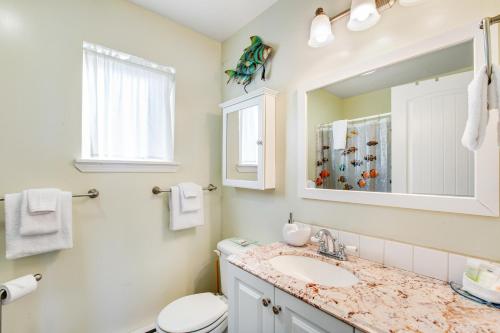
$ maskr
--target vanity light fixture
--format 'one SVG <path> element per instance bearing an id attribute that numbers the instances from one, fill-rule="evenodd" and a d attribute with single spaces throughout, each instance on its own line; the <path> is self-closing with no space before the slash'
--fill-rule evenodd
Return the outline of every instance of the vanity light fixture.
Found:
<path id="1" fill-rule="evenodd" d="M 316 48 L 326 46 L 334 40 L 334 36 L 332 32 L 331 20 L 324 12 L 323 8 L 318 8 L 316 11 L 316 15 L 311 24 L 310 33 L 310 37 L 308 42 L 308 46 Z"/>
<path id="2" fill-rule="evenodd" d="M 380 19 L 380 13 L 385 10 L 389 9 L 395 4 L 396 0 L 352 0 L 350 8 L 330 18 L 321 7 L 317 9 L 315 15 L 316 15 L 311 24 L 310 35 L 308 46 L 316 48 L 322 47 L 331 43 L 334 39 L 334 35 L 332 31 L 332 23 L 345 17 L 350 16 L 346 27 L 352 31 L 362 31 L 368 29 L 376 24 Z M 402 6 L 413 6 L 430 0 L 398 0 Z"/>
<path id="3" fill-rule="evenodd" d="M 375 0 L 352 0 L 350 13 L 349 20 L 347 24 L 347 28 L 352 31 L 362 31 L 368 29 L 376 24 L 380 19 L 380 15 L 377 8 Z"/>

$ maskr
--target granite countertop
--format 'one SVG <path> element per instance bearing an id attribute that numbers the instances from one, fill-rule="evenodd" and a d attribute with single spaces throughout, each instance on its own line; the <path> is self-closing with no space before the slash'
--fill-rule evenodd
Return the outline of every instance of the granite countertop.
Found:
<path id="1" fill-rule="evenodd" d="M 344 262 L 318 255 L 316 246 L 292 247 L 282 243 L 275 243 L 250 250 L 240 255 L 234 255 L 229 258 L 230 262 L 248 272 L 272 284 L 276 287 L 366 332 L 500 332 L 500 310 L 477 304 L 453 292 L 446 282 L 361 259 L 349 256 L 349 260 Z M 341 288 L 331 287 L 305 282 L 283 274 L 274 269 L 267 260 L 279 255 L 297 255 L 315 258 L 344 268 L 358 277 L 360 282 L 354 286 Z"/>

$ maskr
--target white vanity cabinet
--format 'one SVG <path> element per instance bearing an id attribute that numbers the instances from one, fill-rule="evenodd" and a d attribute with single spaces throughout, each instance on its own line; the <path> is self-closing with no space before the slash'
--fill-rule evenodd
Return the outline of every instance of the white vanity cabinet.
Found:
<path id="1" fill-rule="evenodd" d="M 354 328 L 347 324 L 335 318 L 289 294 L 284 292 L 259 278 L 231 264 L 228 271 L 229 287 L 228 293 L 229 307 L 229 324 L 228 333 L 312 333 L 355 333 Z"/>

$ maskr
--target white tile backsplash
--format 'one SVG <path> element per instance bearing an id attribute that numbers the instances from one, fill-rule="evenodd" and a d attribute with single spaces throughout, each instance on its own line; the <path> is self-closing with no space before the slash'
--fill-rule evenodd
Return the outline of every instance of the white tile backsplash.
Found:
<path id="1" fill-rule="evenodd" d="M 394 267 L 413 272 L 445 281 L 462 282 L 462 276 L 466 265 L 467 257 L 446 252 L 431 249 L 378 238 L 365 236 L 354 233 L 335 230 L 311 224 L 310 224 L 312 231 L 311 236 L 322 228 L 329 230 L 335 238 L 346 246 L 351 246 L 357 249 L 354 253 L 350 251 L 347 252 L 348 255 L 358 256 L 364 259 L 383 264 L 390 267 Z"/>
<path id="2" fill-rule="evenodd" d="M 444 281 L 448 281 L 448 253 L 427 248 L 419 247 L 415 246 L 413 250 L 413 270 L 415 273 L 435 278 Z"/>
<path id="3" fill-rule="evenodd" d="M 412 271 L 413 265 L 413 247 L 410 245 L 392 241 L 385 241 L 384 256 L 384 264 L 388 266 L 394 267 L 409 271 Z"/>
<path id="4" fill-rule="evenodd" d="M 340 231 L 339 234 L 339 238 L 340 242 L 344 244 L 346 247 L 346 252 L 348 255 L 359 256 L 359 249 L 360 237 L 358 234 L 347 232 Z"/>
<path id="5" fill-rule="evenodd" d="M 384 240 L 365 236 L 360 236 L 359 249 L 359 253 L 361 258 L 375 262 L 380 263 L 384 263 Z"/>
<path id="6" fill-rule="evenodd" d="M 449 266 L 448 281 L 454 281 L 452 282 L 462 283 L 463 272 L 464 272 L 466 267 L 467 257 L 455 254 L 450 253 L 449 256 Z"/>

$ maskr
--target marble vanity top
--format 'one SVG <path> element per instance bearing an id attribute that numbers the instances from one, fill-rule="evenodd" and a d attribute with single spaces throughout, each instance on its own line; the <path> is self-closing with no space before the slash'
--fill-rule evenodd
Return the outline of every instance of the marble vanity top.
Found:
<path id="1" fill-rule="evenodd" d="M 292 247 L 282 243 L 274 243 L 253 249 L 241 255 L 234 255 L 229 258 L 230 262 L 248 272 L 272 284 L 276 287 L 364 331 L 375 332 L 500 332 L 500 311 L 470 301 L 453 292 L 446 282 L 409 272 L 350 256 L 348 261 L 343 262 L 321 256 L 316 253 L 316 246 L 310 245 L 299 248 Z M 295 279 L 276 271 L 267 260 L 279 255 L 297 255 L 315 258 L 344 268 L 350 271 L 359 278 L 360 282 L 354 286 L 341 288 L 328 287 Z"/>

